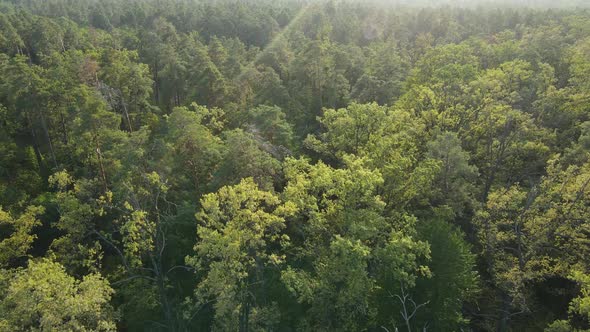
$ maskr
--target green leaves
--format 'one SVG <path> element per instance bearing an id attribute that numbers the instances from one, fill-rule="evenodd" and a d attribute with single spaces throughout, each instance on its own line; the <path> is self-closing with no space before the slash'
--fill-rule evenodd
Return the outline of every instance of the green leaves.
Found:
<path id="1" fill-rule="evenodd" d="M 375 144 L 375 140 L 383 137 L 383 131 L 386 127 L 386 109 L 374 103 L 365 105 L 357 104 L 353 104 L 345 109 L 333 110 L 325 110 L 320 122 L 326 128 L 326 132 L 320 136 L 320 143 L 312 136 L 308 137 L 306 144 L 318 152 L 323 152 L 328 153 L 336 151 L 341 154 L 348 153 L 356 154 L 361 156 Z"/>
<path id="2" fill-rule="evenodd" d="M 374 288 L 374 280 L 370 278 L 367 269 L 371 250 L 359 241 L 352 241 L 336 235 L 330 246 L 328 253 L 319 257 L 315 264 L 314 277 L 310 277 L 306 272 L 287 269 L 283 274 L 282 279 L 293 293 L 297 295 L 299 302 L 308 303 L 312 306 L 307 315 L 307 328 L 311 329 L 328 330 L 340 329 L 347 330 L 357 330 L 362 329 L 373 314 L 369 302 L 369 296 Z"/>
<path id="3" fill-rule="evenodd" d="M 455 133 L 447 132 L 438 135 L 434 140 L 427 143 L 428 156 L 441 164 L 438 173 L 435 178 L 436 190 L 430 193 L 431 197 L 431 201 L 433 205 L 447 205 L 452 209 L 452 213 L 456 215 L 461 215 L 464 211 L 474 200 L 473 193 L 475 189 L 472 182 L 476 180 L 478 173 L 477 168 L 469 163 L 470 154 L 462 149 L 460 140 Z"/>
<path id="4" fill-rule="evenodd" d="M 170 168 L 174 171 L 184 175 L 175 177 L 175 182 L 184 187 L 187 186 L 198 192 L 202 192 L 208 185 L 222 157 L 222 140 L 213 134 L 211 130 L 220 130 L 221 125 L 215 109 L 209 110 L 199 107 L 194 107 L 194 112 L 184 107 L 174 108 L 167 121 L 168 133 L 166 138 L 167 149 L 171 162 Z"/>
<path id="5" fill-rule="evenodd" d="M 87 275 L 81 280 L 77 280 L 66 273 L 64 267 L 48 259 L 36 261 L 30 260 L 26 269 L 17 271 L 9 282 L 0 299 L 0 327 L 15 331 L 51 331 L 55 330 L 66 331 L 116 331 L 114 312 L 109 304 L 113 292 L 107 281 L 98 274 Z"/>
<path id="6" fill-rule="evenodd" d="M 37 237 L 34 232 L 35 227 L 42 224 L 37 218 L 44 213 L 45 208 L 37 206 L 29 206 L 21 215 L 15 218 L 8 212 L 4 211 L 0 208 L 0 229 L 3 229 L 0 233 L 0 268 L 9 267 L 14 260 L 26 257 L 34 241 Z"/>
<path id="7" fill-rule="evenodd" d="M 289 148 L 293 146 L 293 134 L 291 126 L 286 120 L 284 112 L 278 106 L 260 106 L 250 111 L 250 122 L 252 132 L 259 135 L 270 143 L 280 148 Z"/>
<path id="8" fill-rule="evenodd" d="M 413 218 L 387 217 L 385 205 L 377 193 L 383 182 L 381 173 L 366 168 L 366 160 L 345 156 L 345 169 L 334 169 L 322 163 L 311 165 L 305 160 L 288 159 L 286 169 L 287 185 L 283 194 L 286 200 L 295 204 L 300 212 L 295 217 L 293 225 L 297 230 L 298 237 L 292 239 L 296 243 L 301 243 L 301 249 L 294 252 L 291 264 L 298 267 L 289 268 L 281 277 L 299 301 L 310 306 L 307 318 L 301 323 L 312 329 L 345 329 L 356 330 L 372 326 L 380 300 L 373 298 L 380 290 L 402 282 L 413 286 L 416 276 L 428 271 L 427 267 L 420 266 L 418 260 L 429 256 L 428 243 L 416 241 L 413 235 Z"/>
<path id="9" fill-rule="evenodd" d="M 0 10 L 0 269 L 0 331 L 109 331 L 113 330 L 322 331 L 430 330 L 525 331 L 579 331 L 588 327 L 590 251 L 590 115 L 590 22 L 587 11 L 396 6 L 356 2 L 246 1 L 181 2 L 172 0 L 108 1 L 28 0 L 19 4 L 3 1 Z M 122 320 L 114 326 L 114 305 Z M 113 291 L 100 273 L 113 282 Z"/>
<path id="10" fill-rule="evenodd" d="M 283 231 L 285 227 L 285 218 L 297 211 L 292 203 L 282 203 L 279 198 L 271 193 L 260 190 L 251 178 L 240 181 L 238 185 L 221 188 L 218 193 L 205 195 L 201 201 L 202 209 L 197 215 L 200 225 L 197 232 L 200 240 L 194 247 L 197 256 L 187 258 L 187 263 L 206 273 L 205 277 L 200 283 L 197 290 L 204 300 L 212 297 L 216 300 L 214 306 L 215 310 L 216 324 L 219 328 L 234 330 L 253 314 L 252 310 L 263 310 L 271 300 L 265 297 L 265 285 L 268 281 L 266 275 L 284 262 L 284 256 L 281 249 L 288 246 L 289 238 Z M 250 323 L 254 326 L 265 323 L 255 321 Z"/>
<path id="11" fill-rule="evenodd" d="M 148 105 L 148 98 L 150 97 L 152 81 L 149 74 L 149 70 L 148 66 L 142 63 L 137 63 L 137 53 L 130 51 L 118 51 L 113 50 L 105 52 L 102 56 L 103 65 L 99 73 L 99 77 L 103 80 L 106 86 L 102 88 L 104 97 L 109 103 L 112 108 L 122 115 L 123 122 L 127 130 L 132 132 L 145 123 L 146 114 L 144 114 Z"/>

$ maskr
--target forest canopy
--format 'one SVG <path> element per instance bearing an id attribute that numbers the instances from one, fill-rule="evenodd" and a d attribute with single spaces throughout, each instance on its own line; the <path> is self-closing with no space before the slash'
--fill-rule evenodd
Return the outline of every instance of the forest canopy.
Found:
<path id="1" fill-rule="evenodd" d="M 586 1 L 436 1 L 165 0 L 0 0 L 0 331 L 535 331 L 558 332 L 590 331 L 590 10 Z"/>

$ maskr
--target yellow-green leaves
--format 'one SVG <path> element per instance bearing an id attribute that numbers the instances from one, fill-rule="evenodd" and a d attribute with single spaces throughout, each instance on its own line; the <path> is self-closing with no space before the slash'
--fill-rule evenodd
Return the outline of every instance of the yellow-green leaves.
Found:
<path id="1" fill-rule="evenodd" d="M 36 206 L 29 206 L 24 213 L 23 213 L 15 219 L 9 212 L 3 211 L 0 206 L 0 228 L 9 230 L 6 234 L 3 230 L 0 240 L 0 268 L 4 267 L 9 264 L 11 260 L 26 256 L 34 241 L 37 237 L 33 231 L 35 227 L 42 223 L 36 218 L 44 213 L 44 208 Z"/>
<path id="2" fill-rule="evenodd" d="M 74 182 L 71 176 L 64 170 L 64 171 L 57 172 L 49 177 L 48 181 L 49 185 L 56 187 L 59 190 L 64 192 L 68 190 L 68 187 L 74 183 Z"/>
<path id="3" fill-rule="evenodd" d="M 262 306 L 256 305 L 257 301 L 264 303 L 262 299 L 254 295 L 264 291 L 265 277 L 269 270 L 282 264 L 285 258 L 281 249 L 289 245 L 289 237 L 283 233 L 285 226 L 285 218 L 296 212 L 297 208 L 293 203 L 282 203 L 278 196 L 272 193 L 260 190 L 251 177 L 241 181 L 238 185 L 222 187 L 217 193 L 205 195 L 201 201 L 202 209 L 196 216 L 200 223 L 197 230 L 199 240 L 194 248 L 197 256 L 187 257 L 187 262 L 206 273 L 204 280 L 199 284 L 198 293 L 205 299 L 212 297 L 216 300 L 214 305 L 216 321 L 219 327 L 228 330 L 236 330 L 239 321 L 251 315 L 250 308 L 261 310 Z"/>
<path id="4" fill-rule="evenodd" d="M 9 282 L 4 294 L 0 295 L 0 329 L 11 331 L 87 331 L 105 332 L 116 330 L 114 314 L 109 302 L 113 293 L 107 281 L 98 274 L 87 275 L 81 280 L 77 280 L 66 273 L 64 267 L 48 259 L 44 259 L 37 261 L 30 260 L 27 268 L 16 272 L 14 276 Z"/>
<path id="5" fill-rule="evenodd" d="M 325 110 L 323 116 L 319 119 L 326 131 L 317 138 L 313 136 L 309 136 L 306 141 L 307 146 L 321 153 L 342 155 L 340 154 L 353 153 L 359 155 L 364 155 L 383 136 L 384 132 L 387 128 L 386 108 L 380 106 L 375 103 L 369 104 L 358 104 L 354 103 L 345 108 L 336 110 L 330 109 Z"/>
<path id="6" fill-rule="evenodd" d="M 429 276 L 429 269 L 419 262 L 429 260 L 429 244 L 415 238 L 415 218 L 408 216 L 392 216 L 387 214 L 386 205 L 379 194 L 384 182 L 380 171 L 367 167 L 367 158 L 359 158 L 352 155 L 342 155 L 344 168 L 335 169 L 321 162 L 312 165 L 305 159 L 287 159 L 285 169 L 287 185 L 283 192 L 283 198 L 297 206 L 298 213 L 293 217 L 293 226 L 297 231 L 297 241 L 302 243 L 302 247 L 295 251 L 290 261 L 293 265 L 282 272 L 282 280 L 298 301 L 309 306 L 305 322 L 311 330 L 359 330 L 378 314 L 377 309 L 382 300 L 375 300 L 382 289 L 398 288 L 400 283 L 412 286 L 418 276 Z"/>
<path id="7" fill-rule="evenodd" d="M 121 229 L 124 236 L 123 240 L 126 254 L 133 265 L 140 266 L 144 256 L 150 253 L 154 250 L 154 238 L 156 235 L 157 230 L 156 229 L 157 225 L 149 219 L 147 212 L 140 210 L 135 211 L 131 211 Z"/>
<path id="8" fill-rule="evenodd" d="M 547 167 L 548 173 L 537 186 L 527 190 L 517 185 L 504 189 L 495 190 L 490 193 L 486 206 L 477 212 L 474 222 L 477 228 L 488 270 L 495 284 L 509 296 L 513 310 L 528 310 L 531 302 L 527 287 L 530 283 L 552 277 L 577 280 L 583 285 L 585 281 L 580 274 L 571 271 L 586 271 L 589 263 L 583 258 L 589 254 L 588 237 L 590 226 L 587 221 L 590 216 L 588 193 L 590 189 L 590 164 L 565 167 L 556 160 L 552 160 Z M 572 302 L 572 306 L 583 305 L 585 296 L 583 290 L 580 298 Z"/>
<path id="9" fill-rule="evenodd" d="M 351 159 L 362 158 L 364 165 L 367 169 L 378 171 L 383 179 L 383 200 L 393 208 L 403 209 L 411 202 L 425 196 L 425 192 L 432 183 L 437 170 L 438 165 L 431 160 L 421 160 L 420 149 L 424 134 L 424 125 L 422 120 L 409 111 L 384 107 L 375 103 L 367 104 L 359 104 L 353 103 L 346 108 L 335 110 L 328 109 L 324 111 L 324 115 L 319 119 L 325 130 L 317 136 L 310 136 L 304 141 L 307 147 L 319 153 L 328 161 L 334 160 L 343 164 L 348 164 Z"/>
<path id="10" fill-rule="evenodd" d="M 513 298 L 515 307 L 526 308 L 527 302 L 523 294 L 525 282 L 535 278 L 531 266 L 534 252 L 530 252 L 532 239 L 527 226 L 530 213 L 529 209 L 535 198 L 534 193 L 527 193 L 517 186 L 504 190 L 494 191 L 490 195 L 485 209 L 479 211 L 474 222 L 478 228 L 481 244 L 484 249 L 483 255 L 487 258 L 488 269 L 494 278 L 494 282 Z"/>
<path id="11" fill-rule="evenodd" d="M 344 169 L 335 169 L 320 162 L 315 165 L 311 165 L 305 160 L 288 159 L 285 168 L 285 172 L 288 184 L 283 193 L 285 200 L 292 203 L 309 218 L 305 227 L 309 228 L 310 238 L 318 238 L 328 239 L 337 234 L 345 234 L 352 231 L 360 238 L 366 239 L 376 235 L 375 230 L 381 228 L 385 221 L 379 214 L 384 210 L 385 204 L 377 194 L 377 188 L 383 183 L 383 179 L 378 171 L 370 170 L 364 166 L 365 160 L 348 156 L 344 158 L 348 167 Z"/>
<path id="12" fill-rule="evenodd" d="M 586 317 L 590 317 L 590 275 L 584 273 L 579 271 L 574 271 L 570 277 L 572 279 L 579 283 L 581 287 L 581 292 L 579 296 L 573 300 L 570 306 L 570 311 Z"/>

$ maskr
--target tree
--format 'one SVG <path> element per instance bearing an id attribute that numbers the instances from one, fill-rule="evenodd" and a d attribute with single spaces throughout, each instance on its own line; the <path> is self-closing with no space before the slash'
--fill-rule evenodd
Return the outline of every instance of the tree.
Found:
<path id="1" fill-rule="evenodd" d="M 465 127 L 464 140 L 474 156 L 474 163 L 480 171 L 483 183 L 483 190 L 480 201 L 485 202 L 494 184 L 498 182 L 511 183 L 522 181 L 527 181 L 531 182 L 540 175 L 549 155 L 549 149 L 544 142 L 552 137 L 548 134 L 543 134 L 544 130 L 536 125 L 533 119 L 529 114 L 513 108 L 509 105 L 510 101 L 500 99 L 505 98 L 513 100 L 509 91 L 503 91 L 504 97 L 497 98 L 478 88 L 482 93 L 481 97 L 485 99 L 472 112 L 473 123 Z"/>
<path id="2" fill-rule="evenodd" d="M 240 129 L 236 129 L 225 133 L 225 149 L 223 158 L 214 177 L 214 186 L 230 185 L 239 183 L 241 179 L 251 177 L 262 189 L 271 191 L 276 182 L 280 179 L 281 171 L 281 165 L 278 159 L 283 157 L 283 151 L 267 143 L 260 137 Z"/>
<path id="3" fill-rule="evenodd" d="M 19 35 L 17 31 L 12 25 L 8 18 L 4 14 L 0 14 L 0 45 L 2 45 L 2 49 L 3 53 L 10 54 L 23 54 L 24 48 L 24 43 Z"/>
<path id="4" fill-rule="evenodd" d="M 2 236 L 0 243 L 0 268 L 9 267 L 17 260 L 27 256 L 27 253 L 31 248 L 36 236 L 33 231 L 38 226 L 42 223 L 37 218 L 44 213 L 44 207 L 30 206 L 17 218 L 12 217 L 11 214 L 5 211 L 0 207 L 0 226 L 8 231 L 4 230 L 0 233 Z"/>
<path id="5" fill-rule="evenodd" d="M 469 154 L 461 148 L 461 142 L 455 133 L 450 132 L 446 132 L 438 135 L 434 140 L 427 143 L 427 151 L 428 157 L 441 162 L 440 170 L 435 179 L 436 190 L 431 192 L 431 203 L 435 206 L 447 206 L 451 208 L 452 213 L 458 216 L 462 215 L 466 209 L 469 209 L 474 199 L 472 195 L 475 189 L 472 184 L 476 179 L 478 174 L 477 168 L 469 164 Z"/>
<path id="6" fill-rule="evenodd" d="M 481 289 L 479 274 L 476 268 L 476 256 L 473 252 L 472 246 L 468 243 L 463 232 L 449 222 L 440 217 L 422 220 L 417 223 L 418 238 L 423 241 L 427 241 L 430 246 L 431 258 L 428 266 L 431 273 L 430 278 L 418 278 L 413 294 L 415 303 L 428 303 L 419 309 L 413 322 L 415 326 L 425 326 L 440 331 L 456 330 L 469 324 L 469 316 L 465 314 L 464 308 L 477 298 Z"/>
<path id="7" fill-rule="evenodd" d="M 27 45 L 27 48 L 32 51 L 32 55 L 38 57 L 42 55 L 49 55 L 53 52 L 66 51 L 63 36 L 63 32 L 60 26 L 53 21 L 45 17 L 37 17 L 32 29 L 31 34 L 30 45 Z"/>
<path id="8" fill-rule="evenodd" d="M 476 224 L 478 228 L 483 254 L 486 260 L 488 272 L 499 291 L 501 313 L 498 318 L 497 327 L 504 330 L 508 325 L 508 321 L 514 316 L 530 312 L 529 300 L 526 294 L 526 283 L 537 278 L 533 260 L 535 253 L 528 251 L 534 248 L 534 235 L 529 234 L 530 230 L 527 226 L 527 219 L 531 218 L 529 210 L 535 198 L 536 192 L 532 191 L 528 194 L 516 186 L 505 190 L 501 190 L 491 193 L 486 204 L 486 209 L 477 214 Z"/>
<path id="9" fill-rule="evenodd" d="M 291 126 L 286 120 L 284 112 L 278 106 L 260 106 L 250 110 L 250 126 L 252 126 L 251 131 L 278 148 L 283 148 L 288 149 L 293 146 L 293 135 Z"/>
<path id="10" fill-rule="evenodd" d="M 391 104 L 402 94 L 403 82 L 407 75 L 409 70 L 409 66 L 408 59 L 399 54 L 399 51 L 394 42 L 390 41 L 381 43 L 372 43 L 368 49 L 369 55 L 368 59 L 363 70 L 364 74 L 360 77 L 352 89 L 352 95 L 358 102 L 365 103 L 373 101 L 381 105 L 387 104 Z"/>
<path id="11" fill-rule="evenodd" d="M 585 229 L 589 226 L 584 222 L 588 210 L 584 203 L 587 199 L 586 191 L 590 182 L 587 169 L 588 165 L 563 167 L 558 160 L 552 160 L 547 167 L 548 173 L 537 186 L 526 190 L 518 186 L 498 190 L 491 193 L 486 207 L 478 212 L 476 222 L 488 271 L 499 294 L 499 302 L 504 314 L 499 316 L 497 324 L 503 329 L 515 315 L 527 314 L 535 303 L 534 295 L 529 290 L 529 285 L 549 277 L 559 278 L 565 280 L 572 278 L 571 273 L 588 263 L 582 257 L 587 250 Z"/>
<path id="12" fill-rule="evenodd" d="M 20 130 L 17 120 L 10 116 L 8 110 L 0 105 L 0 154 L 2 157 L 0 159 L 0 203 L 5 208 L 9 210 L 15 205 L 27 200 L 27 197 L 33 196 L 42 191 L 43 186 L 40 166 L 36 155 L 32 146 L 19 148 L 13 137 Z"/>
<path id="13" fill-rule="evenodd" d="M 398 288 L 401 282 L 406 287 L 413 288 L 417 275 L 428 274 L 428 268 L 420 264 L 420 259 L 427 259 L 429 252 L 428 244 L 415 239 L 414 217 L 408 216 L 387 217 L 384 203 L 377 194 L 378 186 L 384 182 L 378 171 L 367 169 L 363 160 L 347 157 L 345 169 L 334 169 L 322 163 L 311 165 L 305 160 L 288 159 L 286 167 L 287 186 L 283 194 L 287 202 L 293 202 L 300 212 L 291 223 L 291 232 L 297 236 L 292 238 L 292 242 L 300 247 L 289 261 L 291 265 L 283 274 L 283 280 L 299 302 L 308 307 L 306 317 L 301 323 L 308 328 L 325 330 L 340 329 L 358 330 L 391 322 L 391 305 L 381 300 L 387 292 Z"/>
<path id="14" fill-rule="evenodd" d="M 166 139 L 171 160 L 172 173 L 179 175 L 171 178 L 179 186 L 185 190 L 191 189 L 196 192 L 203 192 L 214 178 L 213 177 L 223 156 L 223 146 L 220 138 L 213 135 L 212 130 L 222 130 L 222 119 L 214 114 L 221 110 L 209 109 L 194 104 L 191 111 L 185 107 L 175 108 L 167 120 L 168 130 Z M 213 128 L 206 128 L 207 120 Z"/>
<path id="15" fill-rule="evenodd" d="M 308 312 L 307 322 L 303 325 L 306 329 L 310 329 L 326 331 L 335 329 L 350 330 L 357 330 L 365 327 L 373 314 L 369 302 L 369 294 L 374 291 L 375 285 L 367 270 L 369 262 L 370 250 L 358 240 L 354 241 L 336 235 L 330 246 L 329 250 L 316 260 L 313 274 L 290 269 L 283 272 L 283 279 L 292 292 L 297 295 L 298 301 L 311 304 L 311 308 Z"/>
<path id="16" fill-rule="evenodd" d="M 69 271 L 84 271 L 88 269 L 94 269 L 101 264 L 100 260 L 102 249 L 97 241 L 95 234 L 100 228 L 100 219 L 105 206 L 112 197 L 112 192 L 108 191 L 100 195 L 100 185 L 96 186 L 98 181 L 76 180 L 67 171 L 59 171 L 49 177 L 48 182 L 51 188 L 55 191 L 50 199 L 58 215 L 52 225 L 61 233 L 51 240 L 50 249 L 56 256 L 55 260 Z"/>
<path id="17" fill-rule="evenodd" d="M 49 153 L 51 162 L 55 168 L 58 166 L 54 148 L 52 138 L 49 132 L 47 110 L 40 107 L 44 102 L 46 82 L 42 76 L 42 69 L 36 65 L 30 66 L 26 63 L 27 59 L 23 56 L 17 56 L 13 58 L 0 57 L 0 69 L 3 79 L 0 83 L 3 89 L 3 93 L 0 96 L 3 105 L 8 108 L 11 120 L 22 125 L 28 131 L 31 144 L 34 148 L 38 164 L 42 167 L 47 166 L 42 155 L 47 151 Z"/>
<path id="18" fill-rule="evenodd" d="M 137 62 L 138 53 L 131 51 L 118 51 L 113 50 L 103 53 L 102 64 L 99 74 L 100 79 L 104 82 L 104 85 L 99 87 L 104 97 L 113 109 L 121 114 L 123 126 L 121 126 L 131 132 L 138 129 L 141 125 L 145 124 L 148 110 L 148 100 L 150 96 L 152 88 L 152 81 L 149 76 L 148 66 Z"/>
<path id="19" fill-rule="evenodd" d="M 62 266 L 48 259 L 43 259 L 38 261 L 30 260 L 26 269 L 16 271 L 0 298 L 0 327 L 13 331 L 48 330 L 75 330 L 116 331 L 114 313 L 109 303 L 113 292 L 107 281 L 98 274 L 87 275 L 80 281 L 67 274 Z"/>
<path id="20" fill-rule="evenodd" d="M 269 280 L 276 271 L 275 267 L 281 265 L 285 258 L 281 249 L 288 245 L 289 237 L 283 233 L 285 226 L 285 218 L 296 211 L 293 203 L 284 203 L 274 194 L 260 190 L 251 177 L 234 186 L 223 187 L 216 193 L 205 195 L 201 201 L 202 209 L 196 216 L 201 224 L 197 232 L 200 240 L 194 247 L 196 255 L 188 258 L 187 262 L 198 270 L 204 272 L 204 277 L 198 286 L 196 293 L 198 300 L 204 303 L 210 299 L 214 300 L 215 320 L 215 328 L 221 330 L 234 330 L 245 331 L 272 328 L 273 323 L 278 317 L 266 316 L 272 314 L 277 315 L 275 304 L 267 291 Z"/>
<path id="21" fill-rule="evenodd" d="M 389 108 L 375 104 L 353 104 L 346 108 L 335 110 L 325 110 L 323 117 L 319 119 L 324 128 L 323 132 L 316 136 L 308 136 L 304 143 L 308 148 L 321 154 L 326 160 L 334 163 L 341 162 L 349 153 L 366 159 L 369 167 L 380 171 L 384 179 L 383 190 L 383 198 L 390 206 L 400 210 L 411 204 L 416 203 L 428 196 L 425 191 L 431 184 L 439 166 L 435 160 L 421 160 L 420 154 L 421 138 L 420 133 L 424 133 L 424 124 L 409 112 L 393 108 Z"/>
<path id="22" fill-rule="evenodd" d="M 369 104 L 356 104 L 354 103 L 346 108 L 336 110 L 332 109 L 325 110 L 320 121 L 325 128 L 325 132 L 318 137 L 308 136 L 306 143 L 309 147 L 321 153 L 336 155 L 340 155 L 350 153 L 362 156 L 370 152 L 378 137 L 380 138 L 385 135 L 384 130 L 387 130 L 385 123 L 387 120 L 387 111 L 385 107 L 380 106 L 375 103 Z"/>

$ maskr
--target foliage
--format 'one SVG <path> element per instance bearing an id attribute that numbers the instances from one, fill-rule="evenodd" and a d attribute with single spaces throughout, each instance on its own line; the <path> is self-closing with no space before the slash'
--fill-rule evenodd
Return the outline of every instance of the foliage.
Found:
<path id="1" fill-rule="evenodd" d="M 77 330 L 104 331 L 116 331 L 114 316 L 109 303 L 113 292 L 107 281 L 98 274 L 87 275 L 80 281 L 67 274 L 62 266 L 48 259 L 37 261 L 30 260 L 27 268 L 16 272 L 4 291 L 0 303 L 2 310 L 0 316 L 0 325 L 3 329 L 15 331 L 54 330 L 70 331 Z"/>
<path id="2" fill-rule="evenodd" d="M 590 237 L 590 12 L 582 0 L 482 4 L 422 1 L 302 1 L 54 0 L 0 1 L 0 331 L 378 331 L 590 331 L 589 301 Z"/>

